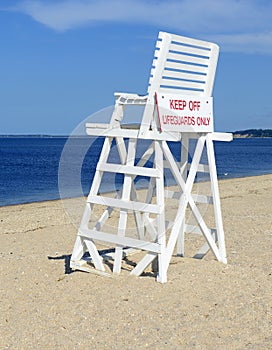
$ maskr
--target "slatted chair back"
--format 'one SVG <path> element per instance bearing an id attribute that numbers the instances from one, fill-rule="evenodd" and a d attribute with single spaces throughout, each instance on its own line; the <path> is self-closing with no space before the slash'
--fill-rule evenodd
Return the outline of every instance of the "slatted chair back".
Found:
<path id="1" fill-rule="evenodd" d="M 148 91 L 149 94 L 154 94 L 154 92 L 173 93 L 187 93 L 191 95 L 198 95 L 203 94 L 211 97 L 213 88 L 215 74 L 219 52 L 219 48 L 216 44 L 204 41 L 189 38 L 177 35 L 160 32 L 157 40 L 155 52 L 150 75 Z"/>
<path id="2" fill-rule="evenodd" d="M 164 32 L 159 32 L 151 70 L 150 74 L 148 90 L 148 102 L 152 105 L 155 93 L 199 95 L 207 97 L 212 96 L 215 75 L 219 52 L 219 48 L 217 44 L 168 33 Z M 147 106 L 142 119 L 141 132 L 142 136 L 150 128 L 151 122 L 152 106 Z"/>

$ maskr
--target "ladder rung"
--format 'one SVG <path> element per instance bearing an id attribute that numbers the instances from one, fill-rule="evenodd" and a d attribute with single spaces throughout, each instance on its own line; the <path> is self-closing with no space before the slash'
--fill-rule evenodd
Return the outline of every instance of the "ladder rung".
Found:
<path id="1" fill-rule="evenodd" d="M 171 199 L 175 199 L 179 200 L 181 196 L 181 192 L 177 191 L 167 190 L 165 190 L 165 198 Z"/>
<path id="2" fill-rule="evenodd" d="M 210 172 L 209 165 L 205 164 L 198 164 L 197 171 L 197 172 L 201 172 L 208 173 Z M 190 169 L 191 165 L 192 164 L 188 164 L 188 168 Z"/>
<path id="3" fill-rule="evenodd" d="M 138 166 L 133 166 L 117 164 L 105 163 L 99 163 L 97 166 L 97 170 L 102 171 L 118 173 L 123 173 L 123 174 L 144 176 L 153 177 L 159 177 L 160 173 L 157 169 L 140 167 Z"/>
<path id="4" fill-rule="evenodd" d="M 161 212 L 160 205 L 152 204 L 147 204 L 143 202 L 127 201 L 120 199 L 113 198 L 101 196 L 88 196 L 88 198 L 87 202 L 97 204 L 124 209 L 126 209 L 134 211 L 145 212 L 149 213 L 158 214 Z"/>
<path id="5" fill-rule="evenodd" d="M 128 237 L 124 237 L 104 232 L 100 231 L 93 230 L 87 229 L 80 229 L 79 231 L 79 235 L 82 236 L 89 238 L 98 240 L 104 242 L 108 242 L 120 245 L 124 247 L 129 246 L 129 247 L 148 251 L 158 253 L 160 253 L 161 249 L 160 245 L 157 243 L 150 242 L 136 239 Z"/>
<path id="6" fill-rule="evenodd" d="M 198 203 L 207 204 L 213 204 L 213 198 L 210 196 L 196 194 L 192 194 L 192 199 L 193 197 L 194 202 Z"/>

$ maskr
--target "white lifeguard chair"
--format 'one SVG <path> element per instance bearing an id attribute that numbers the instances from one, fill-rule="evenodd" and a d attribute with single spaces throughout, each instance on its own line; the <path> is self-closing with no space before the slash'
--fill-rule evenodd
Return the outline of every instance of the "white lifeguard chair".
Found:
<path id="1" fill-rule="evenodd" d="M 107 274 L 104 263 L 110 257 L 101 253 L 97 248 L 97 241 L 113 245 L 114 251 L 111 257 L 113 261 L 113 273 L 118 274 L 121 270 L 122 261 L 128 249 L 146 252 L 129 273 L 139 276 L 157 258 L 158 267 L 157 280 L 162 283 L 167 282 L 167 272 L 171 257 L 176 246 L 178 255 L 184 256 L 184 236 L 186 232 L 199 234 L 205 237 L 205 242 L 195 255 L 202 258 L 210 249 L 218 261 L 227 262 L 214 151 L 213 141 L 232 141 L 232 134 L 214 132 L 212 102 L 212 93 L 219 51 L 217 44 L 167 33 L 159 32 L 149 82 L 148 94 L 144 96 L 127 93 L 115 93 L 116 101 L 114 111 L 108 124 L 86 124 L 86 134 L 105 138 L 100 156 L 71 258 L 70 265 L 72 269 Z M 101 194 L 100 189 L 105 173 L 123 174 L 123 186 L 116 196 Z M 143 105 L 144 109 L 141 123 L 138 128 L 130 128 L 122 124 L 125 108 L 129 105 Z M 197 173 L 205 173 L 209 175 L 210 182 L 210 196 L 192 192 Z M 214 227 L 209 228 L 198 205 L 213 205 Z M 135 179 L 140 176 L 144 176 L 148 184 L 144 199 L 140 198 L 139 190 L 135 184 Z M 169 221 L 166 217 L 168 201 L 176 201 L 175 216 Z M 176 189 L 165 188 L 165 177 L 166 171 L 170 172 L 176 183 Z M 180 151 L 180 159 L 176 161 L 168 142 L 178 143 Z M 111 224 L 106 224 L 114 212 L 118 219 L 118 226 L 114 232 L 110 231 Z M 114 143 L 119 155 L 119 162 L 113 164 L 110 154 Z M 144 140 L 150 140 L 138 161 L 136 156 L 137 146 L 145 144 Z M 133 215 L 135 230 L 133 236 L 128 228 L 128 215 Z M 104 209 L 99 218 L 91 218 L 96 205 Z M 187 221 L 189 210 L 194 220 L 193 224 Z M 191 156 L 189 150 L 192 140 L 195 145 Z M 206 163 L 202 162 L 204 150 L 206 154 Z M 153 168 L 146 165 L 152 158 Z M 91 257 L 85 258 L 87 251 Z"/>

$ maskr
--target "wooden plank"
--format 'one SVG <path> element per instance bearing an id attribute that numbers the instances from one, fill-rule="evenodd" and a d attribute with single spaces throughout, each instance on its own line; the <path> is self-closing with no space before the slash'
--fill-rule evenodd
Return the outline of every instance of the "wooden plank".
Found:
<path id="1" fill-rule="evenodd" d="M 174 224 L 172 229 L 170 235 L 167 245 L 166 252 L 167 250 L 167 266 L 169 265 L 170 261 L 172 255 L 182 226 L 184 221 L 185 216 L 186 208 L 191 197 L 191 193 L 194 181 L 197 171 L 197 167 L 200 161 L 205 141 L 206 138 L 203 136 L 198 139 L 198 140 L 193 157 L 190 170 L 185 184 L 183 178 L 180 180 L 180 184 L 183 190 L 183 193 L 181 197 Z M 164 151 L 167 150 L 167 143 L 164 147 Z M 193 205 L 194 203 L 192 199 Z M 167 154 L 167 152 L 164 153 Z"/>
<path id="2" fill-rule="evenodd" d="M 206 164 L 199 164 L 197 170 L 197 172 L 205 173 L 209 173 L 210 171 L 209 166 Z M 190 169 L 191 164 L 188 164 L 188 169 Z"/>
<path id="3" fill-rule="evenodd" d="M 185 62 L 191 64 L 195 64 L 204 66 L 208 66 L 209 62 L 209 59 L 200 57 L 191 56 L 180 53 L 169 52 L 167 58 L 167 60 L 171 60 Z"/>
<path id="4" fill-rule="evenodd" d="M 148 130 L 144 132 L 140 132 L 139 130 L 120 128 L 116 128 L 104 129 L 100 128 L 96 129 L 90 128 L 86 128 L 86 131 L 87 135 L 93 136 L 104 137 L 114 137 L 133 138 L 155 140 L 156 140 L 179 141 L 181 138 L 181 134 L 179 133 L 160 132 L 155 130 Z"/>
<path id="5" fill-rule="evenodd" d="M 214 255 L 218 261 L 223 261 L 221 258 L 221 256 L 219 250 L 214 241 L 211 235 L 211 233 L 204 221 L 202 216 L 195 204 L 193 200 L 190 195 L 189 199 L 189 203 L 193 213 L 198 223 L 198 224 L 201 229 L 204 236 Z"/>
<path id="6" fill-rule="evenodd" d="M 204 204 L 213 204 L 213 198 L 212 196 L 196 194 L 193 194 L 191 195 L 194 201 L 194 202 Z"/>
<path id="7" fill-rule="evenodd" d="M 202 75 L 207 75 L 208 73 L 208 68 L 203 66 L 199 66 L 188 64 L 189 63 L 175 62 L 168 61 L 165 63 L 164 70 L 167 68 L 170 69 L 181 70 L 191 72 L 193 72 L 201 76 Z"/>
<path id="8" fill-rule="evenodd" d="M 159 204 L 148 204 L 143 202 L 127 201 L 119 199 L 101 196 L 88 196 L 87 202 L 91 203 L 109 206 L 117 208 L 121 208 L 130 210 L 150 213 L 157 214 L 159 213 L 161 209 Z"/>
<path id="9" fill-rule="evenodd" d="M 187 37 L 179 35 L 173 34 L 171 34 L 171 39 L 172 41 L 181 42 L 192 45 L 202 47 L 208 47 L 206 48 L 212 47 L 213 44 L 209 42 L 197 39 Z M 161 31 L 158 36 L 159 39 L 162 39 L 166 33 Z"/>
<path id="10" fill-rule="evenodd" d="M 204 84 L 202 83 L 197 83 L 197 82 L 173 80 L 164 78 L 162 78 L 161 81 L 160 87 L 162 87 L 175 90 L 176 91 L 172 91 L 172 93 L 180 94 L 183 93 L 179 90 L 185 89 L 184 90 L 188 89 L 197 90 L 203 90 L 204 92 Z"/>
<path id="11" fill-rule="evenodd" d="M 182 137 L 181 150 L 181 163 L 180 168 L 182 164 L 181 173 L 181 175 L 183 179 L 184 183 L 186 183 L 188 171 L 189 167 L 188 168 L 189 152 L 189 139 L 188 134 L 184 134 Z M 176 248 L 177 254 L 177 256 L 184 256 L 185 248 L 185 231 L 184 227 L 185 223 L 185 217 L 183 221 L 181 224 L 180 231 L 177 240 Z M 180 196 L 181 198 L 181 193 Z"/>
<path id="12" fill-rule="evenodd" d="M 175 199 L 179 200 L 181 195 L 181 192 L 179 191 L 165 190 L 165 198 L 171 199 Z"/>
<path id="13" fill-rule="evenodd" d="M 207 137 L 207 152 L 210 169 L 211 188 L 213 197 L 214 209 L 214 213 L 217 231 L 218 242 L 219 246 L 219 256 L 218 260 L 224 262 L 222 263 L 227 263 L 226 251 L 224 233 L 221 209 L 219 192 L 217 176 L 213 142 L 210 137 Z"/>
<path id="14" fill-rule="evenodd" d="M 166 251 L 166 238 L 165 215 L 164 190 L 164 180 L 163 157 L 163 151 L 161 141 L 155 141 L 155 163 L 156 169 L 160 170 L 160 177 L 155 178 L 156 184 L 156 193 L 157 203 L 161 203 L 160 204 L 161 211 L 157 214 L 157 238 L 159 245 L 160 243 L 161 251 L 158 257 L 158 270 L 157 281 L 161 283 L 167 283 L 167 274 Z"/>
<path id="15" fill-rule="evenodd" d="M 156 253 L 160 253 L 161 249 L 160 244 L 146 241 L 132 238 L 128 237 L 120 237 L 117 235 L 112 234 L 101 231 L 99 231 L 88 229 L 81 229 L 80 228 L 79 233 L 80 236 L 85 238 L 97 240 L 103 242 L 107 242 L 117 244 L 123 247 L 129 247 L 137 249 L 142 250 L 148 251 Z"/>
<path id="16" fill-rule="evenodd" d="M 111 279 L 112 275 L 111 274 L 104 271 L 99 270 L 91 267 L 92 266 L 89 266 L 85 260 L 79 260 L 81 261 L 71 262 L 70 266 L 72 270 L 78 270 L 101 276 L 106 277 L 110 277 Z"/>
<path id="17" fill-rule="evenodd" d="M 209 250 L 210 248 L 207 242 L 205 242 L 205 243 L 197 252 L 193 257 L 197 259 L 202 259 L 206 254 Z M 211 232 L 212 238 L 213 238 L 216 243 L 217 241 L 217 237 L 216 230 L 212 229 L 211 228 Z"/>
<path id="18" fill-rule="evenodd" d="M 154 177 L 158 177 L 160 175 L 159 174 L 158 170 L 152 168 L 148 168 L 130 165 L 124 165 L 109 163 L 100 163 L 97 167 L 98 170 L 108 172 L 121 173 L 129 175 L 142 176 Z"/>
<path id="19" fill-rule="evenodd" d="M 130 274 L 136 276 L 140 276 L 143 272 L 152 262 L 157 256 L 158 255 L 153 252 L 150 252 L 146 254 L 142 259 L 131 272 Z"/>
<path id="20" fill-rule="evenodd" d="M 209 48 L 203 47 L 190 46 L 187 44 L 181 41 L 179 41 L 179 44 L 174 42 L 174 43 L 172 42 L 169 47 L 169 50 L 174 51 L 176 51 L 186 53 L 190 55 L 204 56 L 208 58 L 210 57 L 211 51 Z"/>
<path id="21" fill-rule="evenodd" d="M 111 137 L 116 137 L 133 138 L 137 138 L 138 136 L 139 131 L 138 130 L 128 129 L 122 129 L 118 127 L 112 128 L 114 127 L 110 127 L 109 129 L 100 128 L 96 128 L 88 127 L 88 125 L 86 125 L 86 133 L 91 136 Z"/>
<path id="22" fill-rule="evenodd" d="M 183 173 L 183 168 L 186 167 L 186 163 L 184 164 L 183 165 L 181 169 L 179 169 L 171 151 L 170 150 L 168 145 L 167 142 L 163 141 L 162 144 L 162 150 L 163 148 L 164 155 L 170 166 L 170 169 L 177 183 L 181 188 L 183 191 L 185 186 L 184 180 L 181 174 Z"/>
<path id="23" fill-rule="evenodd" d="M 225 133 L 213 132 L 208 135 L 208 138 L 214 141 L 222 141 L 229 142 L 233 140 L 233 136 L 232 133 Z"/>
<path id="24" fill-rule="evenodd" d="M 95 129 L 99 128 L 100 129 L 107 129 L 111 127 L 111 124 L 107 123 L 86 123 L 85 126 L 86 128 Z"/>
<path id="25" fill-rule="evenodd" d="M 122 166 L 125 168 L 130 167 L 134 164 L 135 160 L 137 140 L 135 139 L 130 139 L 129 141 L 127 154 L 126 155 L 126 165 Z M 127 219 L 128 214 L 127 209 L 121 208 L 119 219 L 118 230 L 118 237 L 122 240 L 125 236 L 126 231 Z M 129 177 L 127 173 L 125 175 L 122 193 L 122 201 L 129 201 L 131 197 L 132 183 L 132 176 Z M 123 252 L 123 245 L 117 245 L 115 251 L 115 256 L 113 269 L 113 273 L 120 273 L 121 268 L 121 264 Z M 124 148 L 123 152 L 126 153 Z M 122 152 L 122 149 L 119 150 Z"/>
<path id="26" fill-rule="evenodd" d="M 179 80 L 183 80 L 196 81 L 200 83 L 204 84 L 206 80 L 204 79 L 207 78 L 203 75 L 199 75 L 185 72 L 180 72 L 168 70 L 164 70 L 163 73 L 163 78 L 171 78 Z"/>

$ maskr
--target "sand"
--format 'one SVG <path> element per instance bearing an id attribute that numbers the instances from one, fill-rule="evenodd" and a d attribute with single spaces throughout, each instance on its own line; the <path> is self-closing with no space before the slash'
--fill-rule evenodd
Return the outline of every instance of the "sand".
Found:
<path id="1" fill-rule="evenodd" d="M 184 258 L 173 257 L 168 272 L 168 282 L 164 284 L 157 283 L 154 274 L 148 273 L 141 277 L 129 276 L 128 266 L 124 265 L 119 277 L 108 278 L 69 269 L 69 262 L 76 235 L 76 228 L 64 209 L 62 201 L 52 201 L 4 207 L 0 208 L 0 349 L 190 349 L 272 349 L 272 258 L 272 175 L 261 176 L 220 181 L 220 192 L 228 259 L 227 265 L 217 262 L 212 254 L 208 253 L 203 260 L 194 259 L 190 246 L 190 237 Z"/>

